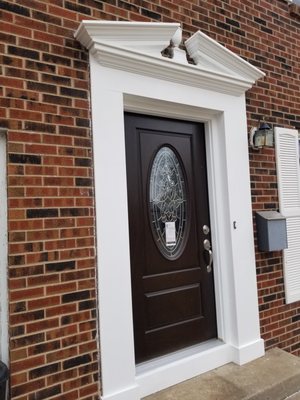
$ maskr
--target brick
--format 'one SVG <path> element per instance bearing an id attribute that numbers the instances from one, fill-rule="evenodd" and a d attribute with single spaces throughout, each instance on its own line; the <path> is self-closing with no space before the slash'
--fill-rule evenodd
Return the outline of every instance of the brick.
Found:
<path id="1" fill-rule="evenodd" d="M 71 370 L 67 370 L 59 372 L 59 373 L 48 376 L 47 380 L 47 384 L 51 385 L 51 384 L 59 382 L 68 380 L 75 377 L 77 373 L 76 370 L 72 369 Z M 77 397 L 71 397 L 73 396 L 73 392 L 71 392 L 71 395 L 70 400 Z"/>
<path id="2" fill-rule="evenodd" d="M 75 179 L 76 185 L 77 186 L 93 186 L 93 180 L 90 178 L 77 178 Z"/>
<path id="3" fill-rule="evenodd" d="M 47 355 L 47 362 L 51 362 L 59 360 L 63 360 L 71 357 L 78 354 L 78 351 L 77 346 L 72 346 L 74 347 L 64 348 L 63 350 L 59 350 Z"/>
<path id="4" fill-rule="evenodd" d="M 46 389 L 42 389 L 44 390 L 37 391 L 29 396 L 29 400 L 38 400 L 47 399 L 51 397 L 61 393 L 61 387 L 60 385 L 56 385 L 56 386 L 49 387 Z"/>
<path id="5" fill-rule="evenodd" d="M 42 61 L 47 62 L 47 63 L 50 62 L 55 64 L 56 65 L 64 65 L 69 66 L 71 65 L 71 61 L 69 58 L 56 55 L 56 54 L 47 53 L 43 53 L 42 57 Z"/>
<path id="6" fill-rule="evenodd" d="M 63 37 L 61 37 L 44 32 L 38 31 L 34 31 L 33 33 L 33 37 L 38 40 L 40 40 L 49 43 L 54 43 L 59 45 L 63 45 L 64 44 L 64 40 Z"/>
<path id="7" fill-rule="evenodd" d="M 89 270 L 80 270 L 82 271 L 66 272 L 62 273 L 61 276 L 61 280 L 62 282 L 67 281 L 69 281 L 89 278 L 90 277 L 95 275 L 91 274 Z"/>
<path id="8" fill-rule="evenodd" d="M 39 52 L 25 48 L 18 47 L 14 46 L 8 46 L 8 54 L 9 54 L 26 58 L 32 59 L 39 60 L 40 56 Z"/>
<path id="9" fill-rule="evenodd" d="M 75 291 L 77 287 L 76 283 L 74 282 L 69 282 L 67 283 L 57 284 L 53 286 L 48 286 L 46 289 L 46 294 L 49 295 L 57 294 L 61 293 L 63 294 L 67 292 Z M 65 294 L 64 296 L 66 296 Z"/>
<path id="10" fill-rule="evenodd" d="M 94 300 L 90 300 L 86 301 L 80 302 L 79 307 L 79 311 L 85 310 L 92 309 L 96 308 L 96 301 Z"/>
<path id="11" fill-rule="evenodd" d="M 8 197 L 22 197 L 23 199 L 25 191 L 24 188 L 20 187 L 22 188 L 16 187 L 9 187 L 8 190 Z"/>
<path id="12" fill-rule="evenodd" d="M 0 80 L 1 85 L 5 85 L 5 86 L 19 89 L 23 89 L 24 85 L 24 84 L 23 80 L 15 79 L 16 78 L 5 77 L 1 77 Z"/>
<path id="13" fill-rule="evenodd" d="M 12 338 L 18 336 L 24 335 L 25 331 L 25 329 L 24 325 L 21 325 L 17 326 L 11 326 L 10 329 L 10 335 Z"/>
<path id="14" fill-rule="evenodd" d="M 64 105 L 69 106 L 72 104 L 72 99 L 64 97 L 51 95 L 45 94 L 44 93 L 43 98 L 44 102 L 54 104 Z"/>
<path id="15" fill-rule="evenodd" d="M 93 372 L 93 371 L 97 371 L 97 362 L 92 362 L 94 363 L 87 364 L 80 367 L 79 370 L 80 375 L 81 375 Z"/>
<path id="16" fill-rule="evenodd" d="M 84 355 L 72 358 L 63 362 L 63 369 L 67 369 L 72 368 L 79 365 L 84 364 L 91 362 L 91 357 L 89 354 L 85 354 L 87 355 Z"/>
<path id="17" fill-rule="evenodd" d="M 8 35 L 10 34 L 0 32 L 0 42 L 3 42 L 12 44 L 16 44 L 16 37 L 12 35 Z"/>
<path id="18" fill-rule="evenodd" d="M 65 3 L 65 7 L 70 10 L 72 10 L 82 14 L 91 15 L 91 9 L 88 7 L 83 6 L 81 5 L 75 4 L 69 1 L 66 1 Z"/>
<path id="19" fill-rule="evenodd" d="M 54 14 L 57 15 L 62 16 L 60 17 L 71 19 L 71 20 L 74 19 L 76 20 L 76 13 L 73 12 L 68 10 L 69 6 L 68 8 L 66 4 L 65 3 L 65 7 L 49 6 L 49 11 Z M 72 10 L 72 9 L 73 8 L 69 9 Z"/>
<path id="20" fill-rule="evenodd" d="M 7 147 L 7 151 L 13 153 L 23 153 L 24 151 L 24 145 L 21 143 L 8 143 Z"/>
<path id="21" fill-rule="evenodd" d="M 36 111 L 52 113 L 56 114 L 57 112 L 57 108 L 59 108 L 55 105 L 43 104 L 35 102 L 27 101 L 26 106 L 28 110 L 32 110 Z"/>
<path id="22" fill-rule="evenodd" d="M 71 85 L 71 79 L 67 77 L 57 76 L 58 75 L 44 74 L 46 73 L 42 74 L 42 79 L 44 82 L 48 82 L 59 85 Z"/>
<path id="23" fill-rule="evenodd" d="M 9 154 L 9 162 L 14 163 L 26 163 L 37 164 L 41 164 L 41 158 L 40 156 L 32 155 L 14 154 Z"/>
<path id="24" fill-rule="evenodd" d="M 18 371 L 18 372 L 28 369 L 26 368 L 31 368 L 37 365 L 42 365 L 44 362 L 44 357 L 43 355 L 39 355 L 34 357 L 28 358 L 25 360 L 15 362 L 11 363 L 11 369 L 13 372 Z"/>
<path id="25" fill-rule="evenodd" d="M 61 217 L 72 216 L 85 216 L 89 215 L 89 209 L 83 208 L 63 208 L 61 209 L 60 210 L 60 215 Z"/>
<path id="26" fill-rule="evenodd" d="M 13 375 L 10 380 L 12 388 L 23 383 L 26 383 L 27 381 L 27 373 L 23 372 L 23 373 Z"/>
<path id="27" fill-rule="evenodd" d="M 37 380 L 20 385 L 14 386 L 11 392 L 12 397 L 18 397 L 18 396 L 27 392 L 35 391 L 45 385 L 45 381 L 44 378 Z"/>
<path id="28" fill-rule="evenodd" d="M 30 207 L 37 207 L 42 206 L 42 199 L 38 198 L 21 198 L 23 199 L 17 198 L 12 198 L 14 199 L 10 199 L 9 202 L 10 207 L 16 208 L 21 207 L 25 208 Z M 29 180 L 30 180 L 30 178 L 26 178 Z"/>
<path id="29" fill-rule="evenodd" d="M 9 242 L 21 242 L 25 240 L 25 232 L 9 232 Z"/>
<path id="30" fill-rule="evenodd" d="M 4 21 L 1 21 L 1 25 L 3 32 L 5 32 L 13 34 L 20 36 L 31 37 L 31 30 L 25 27 L 17 25 L 13 23 L 8 23 L 8 20 Z"/>
<path id="31" fill-rule="evenodd" d="M 56 127 L 48 124 L 46 124 L 30 121 L 25 121 L 25 130 L 32 131 L 44 132 L 51 133 L 55 133 L 56 129 Z"/>
<path id="32" fill-rule="evenodd" d="M 35 92 L 30 91 L 20 90 L 13 88 L 6 88 L 6 90 L 5 92 L 7 97 L 18 98 L 22 99 L 23 100 L 27 100 L 38 101 L 39 99 L 39 94 Z M 18 125 L 17 126 L 17 127 L 12 129 L 19 129 L 22 127 Z"/>
<path id="33" fill-rule="evenodd" d="M 30 370 L 29 374 L 29 378 L 32 379 L 39 378 L 42 376 L 49 375 L 58 372 L 60 368 L 59 363 L 53 363 L 55 364 L 50 364 L 45 366 Z"/>
<path id="34" fill-rule="evenodd" d="M 87 92 L 82 90 L 70 88 L 68 87 L 61 87 L 60 90 L 60 94 L 64 96 L 70 96 L 74 98 L 76 98 L 77 97 L 86 99 L 87 97 Z"/>
<path id="35" fill-rule="evenodd" d="M 40 20 L 46 22 L 50 24 L 59 25 L 61 25 L 62 21 L 61 18 L 55 16 L 50 14 L 38 11 L 33 11 L 32 13 L 32 17 L 37 20 Z"/>
<path id="36" fill-rule="evenodd" d="M 58 219 L 48 219 L 44 221 L 44 227 L 45 229 L 58 228 L 62 228 L 75 226 L 75 219 L 73 218 L 62 218 Z"/>
<path id="37" fill-rule="evenodd" d="M 61 26 L 49 25 L 48 28 L 49 33 L 54 34 L 58 36 L 69 37 L 73 34 L 74 30 L 73 28 L 73 30 L 62 27 Z"/>
<path id="38" fill-rule="evenodd" d="M 44 202 L 45 207 L 66 207 L 66 206 L 70 207 L 74 207 L 74 198 L 46 198 L 45 197 Z"/>
<path id="39" fill-rule="evenodd" d="M 59 322 L 58 318 L 53 318 L 51 319 L 50 319 L 29 323 L 26 326 L 26 333 L 30 333 L 42 331 L 46 330 L 50 328 L 57 327 L 59 326 Z"/>
<path id="40" fill-rule="evenodd" d="M 55 85 L 53 85 L 41 83 L 30 81 L 28 81 L 27 84 L 27 89 L 37 91 L 50 93 L 55 94 L 57 93 L 57 89 Z"/>
<path id="41" fill-rule="evenodd" d="M 53 124 L 68 125 L 73 125 L 74 123 L 74 121 L 72 117 L 69 117 L 57 115 L 46 114 L 44 117 L 45 118 L 45 122 Z M 59 140 L 56 138 L 54 138 L 54 140 Z M 61 138 L 58 139 L 61 140 Z"/>
<path id="42" fill-rule="evenodd" d="M 25 120 L 40 121 L 42 120 L 42 116 L 41 113 L 39 113 L 31 111 L 22 110 L 10 109 L 9 116 L 11 118 Z"/>
<path id="43" fill-rule="evenodd" d="M 90 294 L 89 291 L 85 290 L 85 291 L 69 293 L 62 296 L 62 302 L 65 303 L 81 300 L 83 300 L 89 298 Z"/>
<path id="44" fill-rule="evenodd" d="M 63 229 L 60 231 L 61 235 L 61 237 L 81 237 L 93 235 L 93 232 L 88 228 L 71 228 L 69 229 Z"/>
<path id="45" fill-rule="evenodd" d="M 11 324 L 19 323 L 24 322 L 28 322 L 30 321 L 43 319 L 45 314 L 44 311 L 45 310 L 37 310 L 33 312 L 22 313 L 21 315 L 17 314 L 13 316 L 11 316 L 10 321 Z"/>
<path id="46" fill-rule="evenodd" d="M 0 3 L 0 9 L 6 10 L 13 13 L 16 13 L 21 15 L 30 16 L 30 12 L 27 8 L 14 4 L 12 4 L 3 0 Z"/>
<path id="47" fill-rule="evenodd" d="M 60 338 L 62 342 L 62 346 L 66 348 L 69 344 L 70 345 L 78 340 L 78 337 L 76 336 L 78 328 L 76 324 L 68 326 L 66 326 L 63 328 L 56 329 L 49 331 L 47 331 L 46 336 L 47 340 L 51 340 L 53 339 Z"/>
<path id="48" fill-rule="evenodd" d="M 49 44 L 46 42 L 37 41 L 32 39 L 24 38 L 20 37 L 18 42 L 19 46 L 26 48 L 28 48 L 40 51 L 49 51 Z"/>
<path id="49" fill-rule="evenodd" d="M 90 312 L 88 311 L 81 311 L 83 312 L 78 312 L 71 315 L 66 315 L 61 317 L 61 324 L 62 326 L 72 324 L 76 322 L 87 320 L 91 319 L 90 318 Z"/>
<path id="50" fill-rule="evenodd" d="M 28 309 L 31 310 L 38 309 L 42 307 L 47 308 L 55 306 L 59 304 L 60 304 L 60 297 L 58 296 L 52 296 L 50 297 L 46 297 L 28 301 Z"/>
<path id="51" fill-rule="evenodd" d="M 60 279 L 59 274 L 50 274 L 52 275 L 47 275 L 32 277 L 27 278 L 27 286 L 30 287 L 37 286 L 54 284 L 58 284 L 60 281 Z"/>
<path id="52" fill-rule="evenodd" d="M 70 304 L 66 304 L 55 307 L 48 308 L 46 311 L 46 314 L 47 318 L 53 316 L 62 315 L 68 313 L 72 313 L 76 312 L 77 308 L 76 304 L 74 303 L 68 303 Z"/>
<path id="53" fill-rule="evenodd" d="M 96 391 L 97 391 L 98 387 L 98 383 L 94 383 L 90 385 L 82 388 L 80 390 L 80 395 L 83 396 L 90 395 Z"/>
<path id="54" fill-rule="evenodd" d="M 20 219 L 24 219 L 25 218 L 25 214 L 24 210 L 15 210 L 13 209 L 8 211 L 8 215 L 10 220 Z"/>
<path id="55" fill-rule="evenodd" d="M 46 353 L 51 351 L 56 350 L 60 348 L 60 342 L 61 341 L 58 340 L 54 341 L 38 344 L 32 346 L 27 349 L 29 356 L 32 355 L 41 354 Z"/>
<path id="56" fill-rule="evenodd" d="M 81 377 L 77 377 L 77 378 L 67 382 L 63 384 L 64 390 L 68 391 L 73 388 L 80 387 L 82 387 L 86 385 L 91 382 L 91 377 L 89 376 L 85 376 Z"/>
<path id="57" fill-rule="evenodd" d="M 75 262 L 74 260 L 72 261 L 58 262 L 54 263 L 50 263 L 46 264 L 46 270 L 47 272 L 56 271 L 60 271 L 71 270 L 75 269 Z"/>
<path id="58" fill-rule="evenodd" d="M 44 293 L 44 289 L 42 288 L 36 288 L 32 289 L 28 289 L 15 291 L 12 292 L 10 297 L 11 301 L 17 301 L 26 299 L 27 300 L 38 297 L 43 297 Z"/>
<path id="59" fill-rule="evenodd" d="M 0 100 L 0 104 L 1 108 L 2 106 L 6 108 L 11 108 L 9 107 L 23 109 L 25 108 L 25 103 L 23 100 L 8 98 L 1 98 Z"/>
<path id="60" fill-rule="evenodd" d="M 26 68 L 35 70 L 40 71 L 55 73 L 56 71 L 56 66 L 51 64 L 34 61 L 30 60 L 26 60 Z"/>

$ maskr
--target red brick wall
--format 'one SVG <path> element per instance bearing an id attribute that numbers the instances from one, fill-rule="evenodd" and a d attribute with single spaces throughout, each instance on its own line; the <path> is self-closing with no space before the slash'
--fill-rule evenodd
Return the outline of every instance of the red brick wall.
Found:
<path id="1" fill-rule="evenodd" d="M 90 128 L 89 79 L 87 54 L 72 37 L 82 17 L 75 3 L 58 1 L 0 1 L 1 81 L 3 87 L 0 100 L 0 126 L 8 128 L 8 163 L 9 253 L 10 343 L 11 399 L 98 399 L 99 388 L 97 340 L 94 229 L 94 212 L 91 133 Z"/>
<path id="2" fill-rule="evenodd" d="M 10 313 L 11 399 L 22 400 L 45 399 L 97 399 L 99 392 L 99 376 L 97 343 L 96 286 L 92 152 L 90 124 L 88 53 L 73 39 L 73 33 L 82 19 L 101 19 L 147 21 L 182 22 L 185 38 L 200 29 L 267 73 L 267 77 L 247 94 L 247 106 L 249 126 L 255 126 L 263 115 L 269 123 L 282 126 L 292 126 L 298 122 L 300 76 L 299 61 L 300 19 L 295 8 L 291 16 L 287 3 L 281 0 L 168 0 L 145 1 L 101 0 L 0 0 L 0 81 L 0 127 L 8 128 L 9 285 Z M 279 346 L 300 356 L 300 303 L 285 306 L 281 253 L 257 253 L 258 287 L 262 335 L 266 342 L 266 347 Z M 274 149 L 257 152 L 250 150 L 250 169 L 254 210 L 278 208 Z"/>

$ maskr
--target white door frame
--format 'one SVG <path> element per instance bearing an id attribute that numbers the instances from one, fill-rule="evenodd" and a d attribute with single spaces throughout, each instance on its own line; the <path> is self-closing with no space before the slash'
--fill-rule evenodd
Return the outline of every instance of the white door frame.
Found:
<path id="1" fill-rule="evenodd" d="M 205 65 L 196 66 L 162 58 L 156 47 L 162 49 L 177 30 L 178 24 L 155 24 L 83 21 L 75 35 L 90 51 L 90 59 L 96 202 L 99 294 L 100 345 L 103 400 L 138 400 L 149 394 L 229 362 L 244 363 L 264 355 L 264 345 L 260 337 L 251 206 L 245 100 L 244 92 L 263 74 L 256 69 L 201 33 L 195 37 L 209 56 L 214 55 L 213 59 L 206 60 Z M 138 366 L 135 366 L 132 312 L 127 197 L 124 122 L 124 111 L 204 122 L 206 127 L 207 157 L 212 238 L 214 251 L 214 269 L 218 334 L 219 339 L 172 354 Z M 198 45 L 192 42 L 193 52 L 197 51 Z"/>
<path id="2" fill-rule="evenodd" d="M 9 358 L 8 331 L 8 280 L 8 273 L 7 275 L 8 262 L 7 258 L 8 254 L 7 243 L 8 243 L 7 228 L 7 172 L 6 147 L 7 139 L 6 135 L 7 133 L 6 129 L 0 128 L 0 197 L 1 201 L 0 214 L 0 277 L 1 275 L 0 284 L 0 360 L 6 364 L 8 364 Z"/>

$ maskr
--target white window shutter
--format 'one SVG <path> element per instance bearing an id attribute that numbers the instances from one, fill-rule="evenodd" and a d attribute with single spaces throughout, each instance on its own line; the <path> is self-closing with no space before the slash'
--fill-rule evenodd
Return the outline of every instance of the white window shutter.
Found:
<path id="1" fill-rule="evenodd" d="M 298 131 L 294 129 L 280 128 L 276 127 L 275 130 L 276 156 L 277 172 L 280 210 L 281 214 L 286 217 L 287 225 L 287 230 L 288 248 L 284 250 L 284 275 L 286 302 L 289 303 L 300 300 L 300 182 L 299 159 Z"/>

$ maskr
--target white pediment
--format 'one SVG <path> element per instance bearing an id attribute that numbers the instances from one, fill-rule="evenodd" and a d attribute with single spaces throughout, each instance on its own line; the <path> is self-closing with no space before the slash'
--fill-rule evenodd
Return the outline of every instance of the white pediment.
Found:
<path id="1" fill-rule="evenodd" d="M 81 42 L 81 44 L 89 50 L 90 50 L 96 45 L 101 45 L 111 46 L 120 49 L 124 49 L 155 56 L 159 56 L 162 50 L 169 45 L 170 40 L 180 26 L 180 23 L 156 23 L 134 22 L 99 21 L 86 20 L 88 21 L 82 21 L 74 36 Z"/>
<path id="2" fill-rule="evenodd" d="M 256 81 L 264 76 L 265 74 L 257 68 L 219 43 L 200 31 L 198 31 L 188 39 L 185 43 L 188 53 L 198 67 L 205 70 L 209 70 L 230 75 L 237 78 Z"/>
<path id="3" fill-rule="evenodd" d="M 133 22 L 103 21 L 89 21 L 82 21 L 78 29 L 75 33 L 75 37 L 82 45 L 88 49 L 101 65 L 115 69 L 119 69 L 140 75 L 144 75 L 177 83 L 234 95 L 240 95 L 253 86 L 257 79 L 264 77 L 264 73 L 215 41 L 199 31 L 185 42 L 187 51 L 197 65 L 188 64 L 182 50 L 175 48 L 175 54 L 174 58 L 163 57 L 161 53 L 170 43 L 173 37 L 177 37 L 180 30 L 180 23 L 155 23 Z"/>

